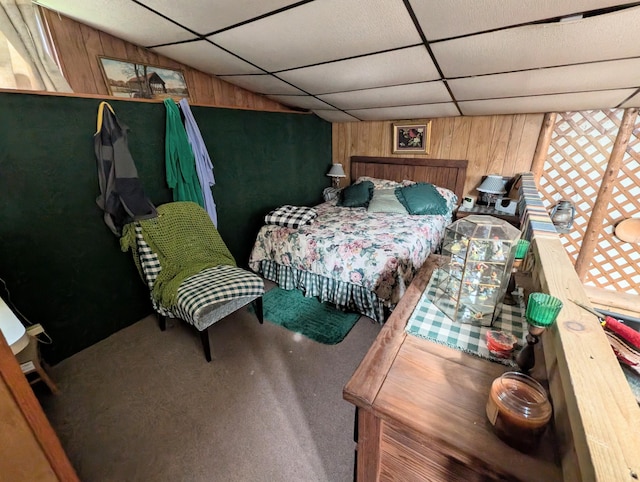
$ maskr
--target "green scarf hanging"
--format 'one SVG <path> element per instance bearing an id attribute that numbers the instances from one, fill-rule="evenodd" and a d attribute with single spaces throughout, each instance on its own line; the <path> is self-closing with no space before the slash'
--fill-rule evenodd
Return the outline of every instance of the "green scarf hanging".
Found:
<path id="1" fill-rule="evenodd" d="M 166 122 L 165 155 L 167 184 L 173 191 L 173 201 L 192 201 L 204 208 L 204 203 L 201 188 L 197 174 L 194 155 L 181 119 L 180 113 L 173 99 L 168 98 L 163 101 L 166 108 Z"/>

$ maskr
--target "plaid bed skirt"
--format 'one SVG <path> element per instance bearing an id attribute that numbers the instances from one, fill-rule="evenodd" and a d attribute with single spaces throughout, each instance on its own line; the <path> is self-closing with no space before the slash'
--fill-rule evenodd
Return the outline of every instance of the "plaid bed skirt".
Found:
<path id="1" fill-rule="evenodd" d="M 311 273 L 284 266 L 272 261 L 262 260 L 258 272 L 265 278 L 276 283 L 285 290 L 299 289 L 308 297 L 318 297 L 321 302 L 329 302 L 334 304 L 343 311 L 354 311 L 369 317 L 380 323 L 384 323 L 385 319 L 384 303 L 373 292 L 362 287 L 353 284 L 335 280 Z"/>
<path id="2" fill-rule="evenodd" d="M 436 270 L 409 319 L 405 330 L 409 334 L 451 347 L 489 360 L 498 362 L 516 368 L 515 357 L 519 350 L 526 343 L 525 339 L 527 332 L 524 316 L 525 311 L 524 296 L 514 296 L 518 304 L 512 305 L 503 304 L 500 314 L 494 322 L 492 327 L 483 327 L 475 325 L 455 322 L 448 317 L 430 301 L 434 298 L 436 286 L 433 282 L 437 275 Z M 518 340 L 518 345 L 509 359 L 498 358 L 491 355 L 486 345 L 486 332 L 492 329 L 505 331 L 513 334 Z"/>

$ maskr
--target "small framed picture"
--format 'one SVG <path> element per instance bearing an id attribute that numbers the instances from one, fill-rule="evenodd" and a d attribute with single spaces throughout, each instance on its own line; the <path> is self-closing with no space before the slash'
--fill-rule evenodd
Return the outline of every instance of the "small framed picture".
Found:
<path id="1" fill-rule="evenodd" d="M 409 153 L 422 153 L 429 154 L 431 120 L 426 122 L 418 124 L 401 123 L 393 124 L 393 142 L 392 151 L 394 154 Z"/>
<path id="2" fill-rule="evenodd" d="M 100 64 L 110 95 L 118 97 L 149 99 L 159 99 L 172 98 L 177 101 L 183 98 L 189 98 L 188 88 L 182 71 L 164 67 L 99 56 Z"/>

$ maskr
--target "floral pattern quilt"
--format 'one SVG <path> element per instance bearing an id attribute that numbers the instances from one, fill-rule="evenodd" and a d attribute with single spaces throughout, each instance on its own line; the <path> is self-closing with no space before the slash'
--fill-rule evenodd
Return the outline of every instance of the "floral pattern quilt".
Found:
<path id="1" fill-rule="evenodd" d="M 413 215 L 394 213 L 372 213 L 363 208 L 352 208 L 338 207 L 334 200 L 316 206 L 317 218 L 312 222 L 296 229 L 272 225 L 263 226 L 259 232 L 249 260 L 249 267 L 259 273 L 260 262 L 264 260 L 273 261 L 281 265 L 341 281 L 359 285 L 373 292 L 388 306 L 395 306 L 418 270 L 430 253 L 434 252 L 442 239 L 445 227 L 451 222 L 451 216 L 433 215 Z"/>

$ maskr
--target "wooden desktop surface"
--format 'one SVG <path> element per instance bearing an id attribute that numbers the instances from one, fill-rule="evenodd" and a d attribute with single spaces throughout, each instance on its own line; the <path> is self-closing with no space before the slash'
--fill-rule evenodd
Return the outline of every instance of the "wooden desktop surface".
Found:
<path id="1" fill-rule="evenodd" d="M 434 268 L 444 261 L 434 254 L 420 271 L 344 390 L 344 398 L 358 407 L 357 481 L 398 480 L 542 480 L 549 481 L 562 480 L 561 466 L 555 459 L 553 431 L 548 429 L 538 451 L 535 455 L 524 454 L 502 442 L 493 432 L 485 414 L 485 406 L 492 381 L 509 368 L 414 336 L 408 336 L 404 330 L 408 319 L 425 289 Z"/>

